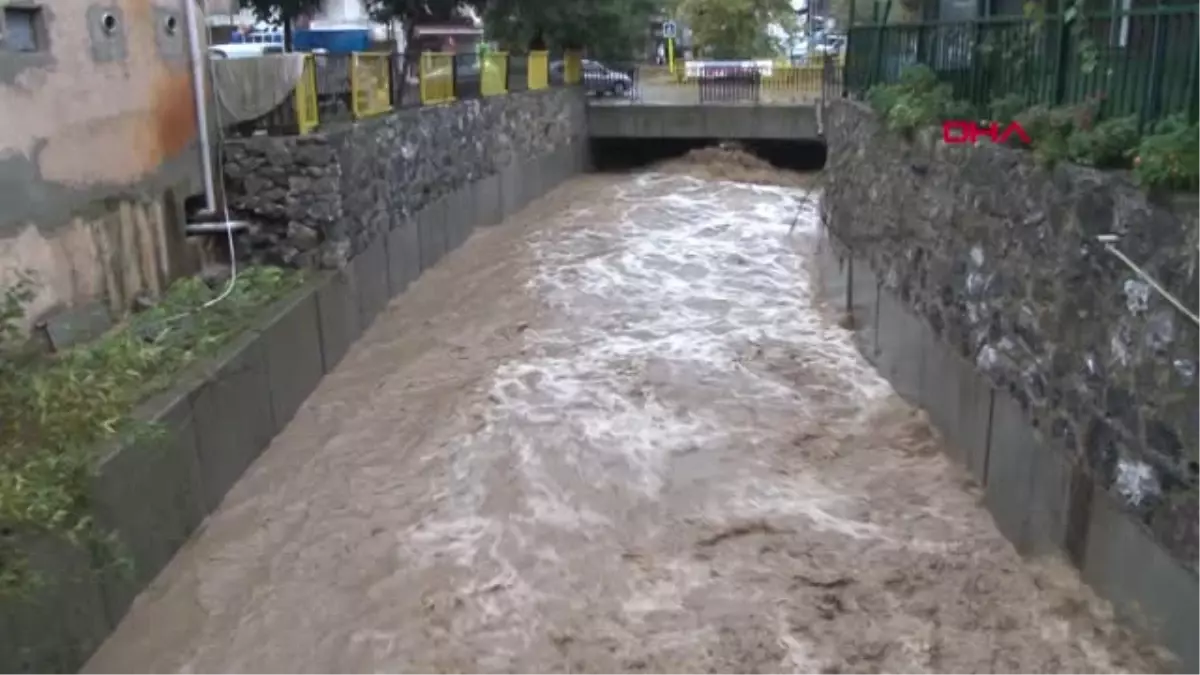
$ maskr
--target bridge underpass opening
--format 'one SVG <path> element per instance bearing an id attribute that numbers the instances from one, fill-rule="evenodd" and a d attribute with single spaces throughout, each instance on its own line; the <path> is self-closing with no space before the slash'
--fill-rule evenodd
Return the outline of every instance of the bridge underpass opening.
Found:
<path id="1" fill-rule="evenodd" d="M 1075 577 L 1024 563 L 996 528 L 963 471 L 946 459 L 931 428 L 861 357 L 835 314 L 819 302 L 812 253 L 820 231 L 811 196 L 778 171 L 779 185 L 707 180 L 683 158 L 671 171 L 604 172 L 573 179 L 497 226 L 477 233 L 400 295 L 317 390 L 90 662 L 90 672 L 799 672 L 1154 671 L 1158 666 L 1139 643 L 1115 629 Z M 639 141 L 593 146 L 602 166 L 630 169 L 712 143 Z M 825 155 L 815 147 L 757 146 L 764 157 L 818 169 Z"/>
<path id="2" fill-rule="evenodd" d="M 691 151 L 725 144 L 738 147 L 769 163 L 780 170 L 804 172 L 818 171 L 824 168 L 827 150 L 824 142 L 808 140 L 793 141 L 775 140 L 747 140 L 704 138 L 591 138 L 590 144 L 593 166 L 599 172 L 628 171 L 649 166 L 661 161 L 683 157 Z"/>

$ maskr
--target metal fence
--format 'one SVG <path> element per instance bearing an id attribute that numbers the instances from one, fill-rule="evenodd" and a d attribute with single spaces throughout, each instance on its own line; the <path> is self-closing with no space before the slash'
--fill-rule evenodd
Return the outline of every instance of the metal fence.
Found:
<path id="1" fill-rule="evenodd" d="M 1143 125 L 1176 113 L 1197 119 L 1198 43 L 1197 4 L 1185 5 L 1133 9 L 1126 11 L 1084 14 L 1065 20 L 1060 14 L 1038 19 L 1019 17 L 994 17 L 970 21 L 858 25 L 850 27 L 843 93 L 860 98 L 873 85 L 895 82 L 904 68 L 918 64 L 928 66 L 953 87 L 955 96 L 985 110 L 996 99 L 1018 95 L 1029 104 L 1064 105 L 1098 100 L 1101 117 L 1137 115 Z"/>
<path id="2" fill-rule="evenodd" d="M 556 58 L 547 52 L 535 52 L 525 55 L 494 53 L 484 55 L 425 52 L 416 56 L 381 52 L 365 52 L 346 55 L 306 55 L 303 73 L 294 90 L 286 100 L 262 118 L 234 125 L 230 130 L 233 135 L 248 135 L 264 132 L 274 135 L 308 134 L 323 124 L 366 119 L 403 107 L 440 104 L 453 101 L 558 86 L 577 85 L 582 82 L 582 58 L 578 52 L 568 52 Z"/>

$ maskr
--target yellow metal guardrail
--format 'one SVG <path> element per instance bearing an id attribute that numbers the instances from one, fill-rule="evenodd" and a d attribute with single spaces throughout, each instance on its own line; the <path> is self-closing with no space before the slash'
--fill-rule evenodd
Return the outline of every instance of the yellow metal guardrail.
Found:
<path id="1" fill-rule="evenodd" d="M 355 53 L 351 55 L 350 76 L 352 111 L 355 119 L 363 119 L 388 112 L 392 109 L 389 80 L 391 62 L 389 53 Z"/>
<path id="2" fill-rule="evenodd" d="M 764 91 L 770 91 L 801 95 L 807 94 L 815 96 L 820 94 L 823 74 L 823 67 L 810 65 L 802 66 L 781 66 L 777 65 L 772 67 L 770 74 L 762 78 L 761 86 Z"/>
<path id="3" fill-rule="evenodd" d="M 546 89 L 549 85 L 549 55 L 547 51 L 530 51 L 527 63 L 528 71 L 527 75 L 528 89 L 533 90 Z"/>
<path id="4" fill-rule="evenodd" d="M 312 54 L 307 54 L 304 59 L 303 71 L 294 91 L 294 101 L 297 124 L 297 132 L 301 135 L 307 135 L 319 125 L 319 111 L 317 95 L 316 72 L 315 61 Z"/>
<path id="5" fill-rule="evenodd" d="M 449 102 L 455 100 L 454 75 L 454 53 L 445 53 L 425 52 L 420 55 L 419 68 L 420 95 L 422 104 L 435 104 Z"/>
<path id="6" fill-rule="evenodd" d="M 507 92 L 507 80 L 508 54 L 504 52 L 492 52 L 484 55 L 481 62 L 481 95 L 486 96 L 500 95 Z"/>
<path id="7" fill-rule="evenodd" d="M 567 51 L 564 56 L 564 84 L 571 85 L 580 84 L 583 78 L 582 61 L 582 53 L 578 51 Z"/>

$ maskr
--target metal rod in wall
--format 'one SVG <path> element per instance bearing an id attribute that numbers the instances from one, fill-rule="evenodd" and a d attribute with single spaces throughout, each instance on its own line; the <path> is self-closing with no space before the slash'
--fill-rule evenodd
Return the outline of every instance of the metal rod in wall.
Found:
<path id="1" fill-rule="evenodd" d="M 1157 282 L 1139 266 L 1115 246 L 1119 238 L 1116 234 L 1098 235 L 1097 240 L 1104 244 L 1104 248 L 1123 262 L 1158 293 L 1195 323 L 1200 325 L 1200 316 L 1190 310 L 1179 300 Z"/>

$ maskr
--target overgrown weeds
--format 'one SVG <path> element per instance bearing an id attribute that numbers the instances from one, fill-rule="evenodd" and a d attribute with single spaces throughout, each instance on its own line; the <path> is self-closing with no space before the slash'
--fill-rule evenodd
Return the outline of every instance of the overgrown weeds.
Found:
<path id="1" fill-rule="evenodd" d="M 245 329 L 260 309 L 300 285 L 303 274 L 269 266 L 244 270 L 230 294 L 208 308 L 200 308 L 224 289 L 213 289 L 196 277 L 177 281 L 156 306 L 135 316 L 93 343 L 52 355 L 31 355 L 22 347 L 21 320 L 35 287 L 27 277 L 5 290 L 0 307 L 0 596 L 28 591 L 37 581 L 37 570 L 32 570 L 20 552 L 16 538 L 24 534 L 54 534 L 88 547 L 104 546 L 110 539 L 91 519 L 88 492 L 99 450 L 108 442 L 155 433 L 154 429 L 132 418 L 136 405 L 169 386 L 184 368 L 215 351 Z"/>

